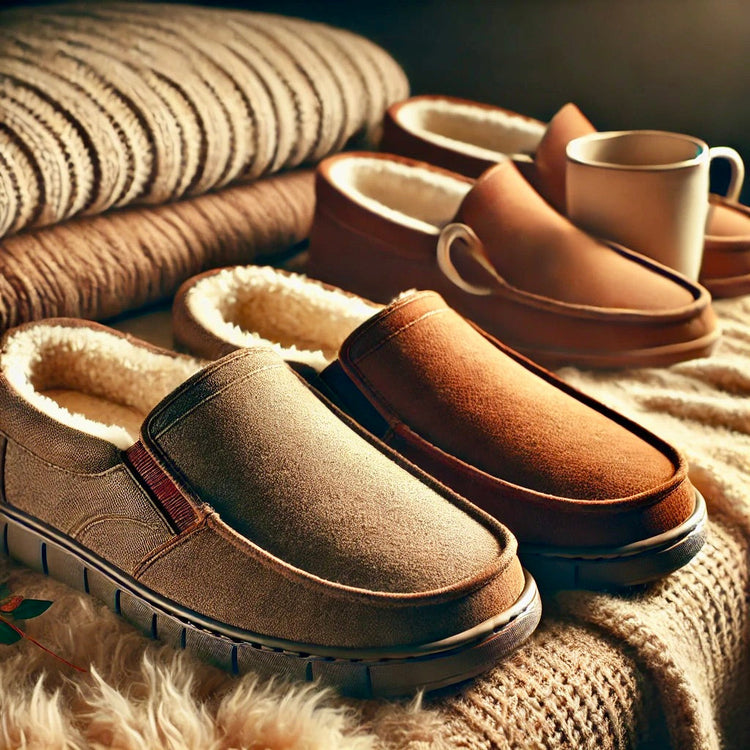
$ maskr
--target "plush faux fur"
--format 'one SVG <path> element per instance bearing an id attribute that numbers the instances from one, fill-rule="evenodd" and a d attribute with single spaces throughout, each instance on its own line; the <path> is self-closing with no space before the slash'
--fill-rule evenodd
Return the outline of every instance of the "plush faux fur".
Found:
<path id="1" fill-rule="evenodd" d="M 471 183 L 427 168 L 411 166 L 387 159 L 353 156 L 335 161 L 330 170 L 330 180 L 354 201 L 394 222 L 424 232 L 437 235 L 442 227 L 453 220 L 464 197 L 471 187 Z"/>
<path id="2" fill-rule="evenodd" d="M 251 675 L 238 679 L 199 661 L 189 654 L 147 639 L 99 602 L 43 575 L 12 566 L 0 557 L 0 582 L 9 576 L 12 589 L 27 596 L 52 599 L 54 604 L 44 616 L 26 623 L 26 632 L 75 664 L 91 670 L 84 675 L 71 670 L 29 642 L 0 647 L 0 748 L 24 748 L 44 750 L 313 750 L 375 750 L 384 746 L 386 736 L 394 739 L 390 747 L 449 748 L 445 743 L 420 745 L 438 734 L 441 718 L 439 713 L 420 710 L 420 699 L 400 706 L 343 701 L 331 691 L 310 685 L 261 680 Z"/>
<path id="3" fill-rule="evenodd" d="M 185 303 L 195 319 L 214 335 L 237 346 L 269 345 L 285 359 L 302 362 L 320 371 L 335 358 L 344 339 L 357 327 L 377 312 L 382 306 L 300 275 L 281 273 L 271 267 L 241 266 L 223 270 L 196 283 L 186 296 Z"/>
<path id="4" fill-rule="evenodd" d="M 0 359 L 0 368 L 13 388 L 32 405 L 52 418 L 70 427 L 111 442 L 122 449 L 127 449 L 138 438 L 138 427 L 145 416 L 160 400 L 201 367 L 201 363 L 188 357 L 174 357 L 157 353 L 120 336 L 84 326 L 47 325 L 42 324 L 21 329 L 9 335 Z"/>
<path id="5" fill-rule="evenodd" d="M 493 161 L 499 161 L 509 154 L 534 152 L 545 130 L 544 124 L 500 109 L 490 109 L 443 99 L 427 99 L 417 98 L 399 108 L 397 119 L 401 126 L 422 138 L 438 145 L 476 157 Z"/>

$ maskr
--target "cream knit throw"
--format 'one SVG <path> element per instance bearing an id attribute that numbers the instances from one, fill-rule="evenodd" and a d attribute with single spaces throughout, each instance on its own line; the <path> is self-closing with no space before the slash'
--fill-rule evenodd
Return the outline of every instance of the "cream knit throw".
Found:
<path id="1" fill-rule="evenodd" d="M 11 587 L 26 595 L 54 598 L 55 604 L 45 615 L 28 623 L 29 632 L 75 663 L 91 665 L 92 673 L 80 677 L 27 643 L 0 648 L 0 747 L 87 748 L 268 748 L 272 750 L 396 748 L 572 748 L 676 748 L 683 750 L 750 748 L 750 632 L 748 575 L 750 560 L 750 297 L 715 303 L 726 333 L 716 356 L 663 369 L 591 374 L 568 370 L 564 377 L 679 444 L 691 460 L 691 477 L 706 496 L 712 518 L 708 544 L 690 565 L 663 581 L 625 596 L 564 592 L 555 601 L 546 596 L 542 626 L 527 644 L 495 669 L 461 690 L 430 698 L 424 705 L 347 701 L 311 688 L 258 683 L 251 677 L 233 678 L 144 638 L 94 600 L 17 566 L 11 569 Z M 165 331 L 148 327 L 154 318 L 130 322 L 124 326 L 163 342 Z"/>
<path id="2" fill-rule="evenodd" d="M 19 9 L 0 13 L 0 237 L 27 228 L 57 223 L 82 213 L 93 214 L 132 204 L 160 204 L 316 161 L 342 148 L 354 136 L 371 134 L 379 125 L 386 107 L 409 93 L 402 69 L 381 48 L 349 32 L 306 21 L 259 13 L 235 12 L 176 5 L 89 2 L 69 5 Z"/>

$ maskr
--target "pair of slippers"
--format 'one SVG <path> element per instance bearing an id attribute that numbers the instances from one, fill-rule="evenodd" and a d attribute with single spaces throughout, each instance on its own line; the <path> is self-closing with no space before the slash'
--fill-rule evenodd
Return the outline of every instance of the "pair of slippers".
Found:
<path id="1" fill-rule="evenodd" d="M 573 104 L 565 105 L 548 124 L 495 106 L 444 96 L 418 96 L 392 106 L 386 114 L 382 147 L 385 151 L 408 156 L 475 178 L 509 155 L 536 190 L 557 210 L 565 216 L 565 148 L 569 140 L 595 132 L 595 128 Z M 742 185 L 738 184 L 732 195 L 710 194 L 709 199 L 711 207 L 707 224 L 700 281 L 716 298 L 738 296 L 750 293 L 750 209 L 736 200 Z"/>
<path id="2" fill-rule="evenodd" d="M 27 324 L 6 333 L 0 355 L 0 439 L 3 479 L 0 522 L 5 549 L 12 557 L 98 597 L 148 633 L 238 673 L 249 670 L 330 684 L 353 696 L 388 696 L 453 684 L 485 671 L 526 639 L 540 622 L 541 606 L 538 587 L 617 588 L 654 580 L 687 563 L 703 545 L 707 506 L 688 479 L 684 457 L 655 435 L 567 385 L 461 317 L 435 292 L 407 292 L 385 307 L 304 277 L 260 266 L 212 271 L 187 283 L 175 299 L 175 340 L 199 358 L 159 349 L 91 322 L 59 319 Z"/>
<path id="3" fill-rule="evenodd" d="M 381 148 L 389 153 L 347 152 L 322 161 L 316 176 L 316 203 L 307 270 L 314 277 L 384 304 L 409 287 L 436 290 L 456 310 L 494 336 L 535 361 L 548 366 L 573 365 L 587 367 L 661 366 L 711 354 L 721 336 L 706 287 L 628 248 L 592 237 L 574 226 L 565 216 L 565 147 L 571 139 L 594 129 L 574 105 L 566 105 L 547 125 L 498 108 L 439 97 L 417 97 L 389 108 Z M 716 294 L 738 294 L 750 290 L 750 217 L 743 206 L 712 195 L 713 212 L 706 243 L 703 277 Z"/>

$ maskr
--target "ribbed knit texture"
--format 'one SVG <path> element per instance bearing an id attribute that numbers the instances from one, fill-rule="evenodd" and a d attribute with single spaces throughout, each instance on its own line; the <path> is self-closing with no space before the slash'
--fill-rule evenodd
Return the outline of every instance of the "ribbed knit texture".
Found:
<path id="1" fill-rule="evenodd" d="M 314 199 L 312 172 L 304 170 L 264 178 L 249 184 L 229 187 L 215 193 L 155 207 L 133 208 L 93 217 L 83 217 L 0 240 L 0 331 L 29 320 L 62 315 L 100 320 L 169 297 L 187 277 L 209 268 L 251 261 L 260 255 L 271 256 L 303 240 L 310 231 Z"/>
<path id="2" fill-rule="evenodd" d="M 136 204 L 160 204 L 318 160 L 342 148 L 353 136 L 373 134 L 389 104 L 407 95 L 408 87 L 403 71 L 382 49 L 355 34 L 320 24 L 273 15 L 175 5 L 84 3 L 49 7 L 25 8 L 0 13 L 0 236 L 68 219 L 81 213 L 98 214 L 110 208 Z"/>
<path id="3" fill-rule="evenodd" d="M 547 613 L 542 630 L 508 662 L 474 684 L 462 698 L 439 702 L 448 720 L 450 746 L 473 748 L 586 748 L 671 747 L 688 750 L 750 747 L 750 619 L 748 571 L 750 560 L 750 297 L 714 303 L 725 333 L 716 355 L 666 368 L 589 374 L 567 368 L 561 374 L 570 382 L 635 419 L 681 448 L 690 460 L 690 477 L 706 498 L 711 518 L 708 543 L 691 564 L 669 577 L 638 592 L 622 596 L 576 592 L 561 593 L 554 604 L 543 598 Z"/>
<path id="4" fill-rule="evenodd" d="M 403 71 L 386 52 L 362 37 L 324 25 L 275 15 L 172 5 L 124 3 L 81 3 L 0 12 L 0 330 L 27 321 L 57 314 L 102 319 L 170 296 L 187 277 L 212 267 L 269 258 L 304 239 L 309 233 L 314 199 L 311 175 L 303 171 L 270 179 L 269 175 L 320 160 L 355 138 L 368 139 L 380 125 L 386 107 L 409 92 Z"/>

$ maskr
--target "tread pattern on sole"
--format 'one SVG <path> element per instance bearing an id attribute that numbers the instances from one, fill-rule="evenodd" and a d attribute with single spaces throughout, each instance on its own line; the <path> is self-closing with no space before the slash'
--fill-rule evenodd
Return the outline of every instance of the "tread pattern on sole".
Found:
<path id="1" fill-rule="evenodd" d="M 538 591 L 529 605 L 508 622 L 498 626 L 480 642 L 436 654 L 399 658 L 373 659 L 340 659 L 270 647 L 248 641 L 238 641 L 179 618 L 130 592 L 102 571 L 77 558 L 74 553 L 41 536 L 0 511 L 3 545 L 6 554 L 30 568 L 95 597 L 146 635 L 160 640 L 178 649 L 188 650 L 201 659 L 234 674 L 242 674 L 251 671 L 266 677 L 279 676 L 298 681 L 316 681 L 336 688 L 346 695 L 363 698 L 400 696 L 422 688 L 432 690 L 477 676 L 519 645 L 535 630 L 541 616 L 541 604 Z"/>
<path id="2" fill-rule="evenodd" d="M 686 530 L 682 536 L 664 544 L 619 556 L 591 556 L 555 555 L 551 552 L 543 554 L 521 547 L 518 553 L 522 563 L 541 585 L 555 589 L 621 590 L 649 582 L 669 574 L 685 565 L 699 552 L 706 540 L 706 526 L 705 501 L 699 496 L 698 518 L 694 526 Z"/>

